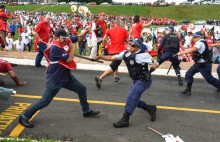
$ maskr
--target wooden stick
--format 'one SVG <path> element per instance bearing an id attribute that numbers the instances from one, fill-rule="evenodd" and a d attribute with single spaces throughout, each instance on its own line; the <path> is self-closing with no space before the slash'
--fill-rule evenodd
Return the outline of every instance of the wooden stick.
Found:
<path id="1" fill-rule="evenodd" d="M 103 61 L 97 60 L 92 59 L 84 56 L 75 55 L 73 56 L 77 57 L 91 61 L 96 62 L 103 63 Z"/>
<path id="2" fill-rule="evenodd" d="M 163 136 L 163 134 L 154 129 L 150 127 L 147 128 L 152 131 L 161 136 Z"/>

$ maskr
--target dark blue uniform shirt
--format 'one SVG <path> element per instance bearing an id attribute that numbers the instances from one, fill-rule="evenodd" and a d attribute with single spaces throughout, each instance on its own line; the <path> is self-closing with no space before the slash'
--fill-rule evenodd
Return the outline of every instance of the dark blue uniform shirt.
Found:
<path id="1" fill-rule="evenodd" d="M 55 64 L 51 64 L 48 66 L 47 73 L 47 81 L 56 82 L 54 83 L 63 82 L 67 82 L 69 81 L 71 77 L 70 70 L 64 67 L 57 63 L 53 63 Z M 50 57 L 50 61 L 52 62 L 57 61 L 60 59 L 64 61 L 65 61 L 69 58 L 69 54 L 63 49 L 54 45 L 52 46 L 51 47 L 49 53 Z"/>
<path id="2" fill-rule="evenodd" d="M 70 81 L 72 75 L 70 69 L 68 69 L 64 67 L 57 63 L 53 64 L 51 64 L 48 66 L 47 73 L 47 81 L 56 82 L 54 83 L 62 82 L 66 82 Z M 58 59 L 65 61 L 69 58 L 69 55 L 64 49 L 54 45 L 51 45 L 49 53 L 51 63 L 52 62 L 60 60 Z M 69 37 L 72 43 L 77 42 L 78 40 L 78 36 L 71 36 Z"/>

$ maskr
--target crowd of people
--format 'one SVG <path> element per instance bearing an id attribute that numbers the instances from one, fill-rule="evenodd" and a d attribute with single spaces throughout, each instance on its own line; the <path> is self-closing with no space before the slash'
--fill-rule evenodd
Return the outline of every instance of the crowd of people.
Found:
<path id="1" fill-rule="evenodd" d="M 8 41 L 12 42 L 15 33 L 19 32 L 18 41 L 14 43 L 18 51 L 23 51 L 21 45 L 28 47 L 28 51 L 31 51 L 32 45 L 32 41 L 38 52 L 35 61 L 35 67 L 42 67 L 41 62 L 44 55 L 47 59 L 48 64 L 47 69 L 47 77 L 46 88 L 42 97 L 39 101 L 26 110 L 19 118 L 19 123 L 28 128 L 35 126 L 30 121 L 31 117 L 39 110 L 49 105 L 52 100 L 61 88 L 65 88 L 78 94 L 83 113 L 83 117 L 90 117 L 98 115 L 101 112 L 90 109 L 87 98 L 86 86 L 83 84 L 71 74 L 71 69 L 76 69 L 76 64 L 73 59 L 74 55 L 75 45 L 79 44 L 79 54 L 85 55 L 85 45 L 89 48 L 89 57 L 92 61 L 101 59 L 105 60 L 112 61 L 107 70 L 99 76 L 95 76 L 95 81 L 97 88 L 101 89 L 103 79 L 111 74 L 114 74 L 114 81 L 118 82 L 120 78 L 118 73 L 118 69 L 123 59 L 127 67 L 129 75 L 133 82 L 128 94 L 124 111 L 121 119 L 113 124 L 114 128 L 129 127 L 129 118 L 133 113 L 136 108 L 141 108 L 149 113 L 151 121 L 155 121 L 157 108 L 155 105 L 150 105 L 140 99 L 144 91 L 148 89 L 152 83 L 151 73 L 157 69 L 164 61 L 171 61 L 178 79 L 178 84 L 183 85 L 179 64 L 180 64 L 180 59 L 192 62 L 195 62 L 186 73 L 185 77 L 187 84 L 186 88 L 182 93 L 190 97 L 193 81 L 193 77 L 196 73 L 200 72 L 207 82 L 217 88 L 216 92 L 220 92 L 220 80 L 212 76 L 211 69 L 212 64 L 210 55 L 209 46 L 214 47 L 219 47 L 219 44 L 214 42 L 220 40 L 218 32 L 213 29 L 206 29 L 205 26 L 199 31 L 193 33 L 194 26 L 182 26 L 179 30 L 175 30 L 173 26 L 176 24 L 175 20 L 169 19 L 147 18 L 136 15 L 132 17 L 114 16 L 109 16 L 102 12 L 97 15 L 88 18 L 77 15 L 57 14 L 48 13 L 44 15 L 41 15 L 45 13 L 34 13 L 23 12 L 18 15 L 16 11 L 12 16 L 13 20 L 10 24 L 9 27 L 16 23 L 19 28 L 10 28 L 7 30 L 6 26 L 1 35 L 5 50 L 12 49 Z M 142 32 L 144 27 L 150 27 L 151 25 L 164 24 L 168 21 L 169 25 L 163 32 L 159 32 L 156 28 L 150 28 L 149 32 Z M 220 68 L 219 66 L 216 73 L 220 73 Z M 3 24 L 7 25 L 6 19 Z M 157 55 L 157 59 L 152 57 Z M 35 37 L 33 41 L 33 34 Z"/>
<path id="2" fill-rule="evenodd" d="M 39 22 L 43 19 L 44 19 L 45 14 L 46 14 L 50 15 L 51 19 L 49 23 L 50 27 L 51 27 L 52 31 L 54 31 L 59 28 L 63 28 L 64 29 L 71 35 L 75 35 L 80 32 L 81 29 L 87 25 L 91 25 L 94 20 L 94 18 L 101 16 L 99 15 L 92 15 L 92 16 L 88 18 L 84 18 L 82 15 L 78 14 L 56 13 L 35 12 L 21 11 L 14 11 L 10 13 L 10 22 L 8 19 L 6 30 L 8 34 L 11 33 L 7 37 L 7 42 L 11 45 L 4 47 L 6 46 L 2 45 L 3 49 L 8 51 L 11 50 L 26 51 L 24 50 L 31 51 L 38 51 L 37 45 L 34 41 L 34 30 Z M 128 32 L 131 28 L 132 22 L 132 17 L 130 16 L 120 16 L 104 15 L 104 17 L 106 24 L 106 28 L 110 28 L 114 27 L 114 19 L 120 19 L 122 23 L 123 27 L 125 27 Z M 171 25 L 169 24 L 176 25 L 177 23 L 178 22 L 174 19 L 166 18 L 154 18 L 140 17 L 140 19 L 143 24 L 147 23 L 152 20 L 153 20 L 152 24 L 156 26 L 159 25 Z M 21 41 L 18 48 L 17 44 L 17 39 L 19 42 L 19 36 L 21 36 L 22 42 Z M 86 41 L 89 45 L 90 48 L 91 46 L 91 41 Z M 88 33 L 87 38 L 88 39 L 92 40 L 92 39 Z"/>

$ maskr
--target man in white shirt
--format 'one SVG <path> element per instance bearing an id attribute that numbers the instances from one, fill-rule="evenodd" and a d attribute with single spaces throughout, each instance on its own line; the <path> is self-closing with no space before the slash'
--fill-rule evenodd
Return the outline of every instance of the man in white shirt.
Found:
<path id="1" fill-rule="evenodd" d="M 8 44 L 9 45 L 5 46 L 5 50 L 8 51 L 12 50 L 13 48 L 13 40 L 11 36 L 11 33 L 8 33 L 6 37 L 6 41 Z"/>
<path id="2" fill-rule="evenodd" d="M 22 42 L 22 37 L 20 36 L 19 35 L 18 40 L 14 41 L 14 43 L 12 44 L 14 44 L 17 51 L 24 51 L 24 47 L 25 45 L 23 41 Z"/>
<path id="3" fill-rule="evenodd" d="M 28 48 L 29 53 L 31 50 L 30 37 L 29 32 L 28 34 L 27 29 L 25 29 L 24 32 L 21 33 L 22 41 Z"/>
<path id="4" fill-rule="evenodd" d="M 185 44 L 184 45 L 185 49 L 188 49 L 191 43 L 192 37 L 193 39 L 192 32 L 190 30 L 185 37 L 184 40 L 185 38 Z"/>
<path id="5" fill-rule="evenodd" d="M 98 30 L 96 26 L 96 23 L 98 19 L 97 17 L 94 17 L 92 24 L 91 33 L 91 44 L 92 46 L 89 58 L 94 59 L 97 54 L 97 41 L 98 43 L 97 38 L 95 31 L 96 33 L 96 30 Z"/>
<path id="6" fill-rule="evenodd" d="M 142 43 L 145 45 L 146 45 L 148 51 L 152 51 L 153 47 L 152 42 L 152 37 L 150 36 L 148 36 L 146 40 L 144 40 L 146 41 Z"/>

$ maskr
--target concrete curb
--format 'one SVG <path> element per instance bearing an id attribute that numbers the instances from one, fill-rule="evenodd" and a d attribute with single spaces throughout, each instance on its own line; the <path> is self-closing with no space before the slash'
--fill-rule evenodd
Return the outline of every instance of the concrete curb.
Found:
<path id="1" fill-rule="evenodd" d="M 108 69 L 109 69 L 109 67 L 108 65 L 92 64 L 77 63 L 77 69 L 82 70 L 89 70 L 100 71 L 104 71 Z M 9 61 L 8 62 L 20 65 L 34 66 L 35 65 L 35 61 L 31 59 L 24 59 L 12 58 L 8 58 L 4 57 L 1 59 L 5 60 Z M 168 75 L 167 74 L 168 69 L 162 69 L 158 68 L 157 70 L 152 73 L 152 75 L 167 76 L 176 76 L 176 75 L 173 69 L 171 69 Z M 126 73 L 128 73 L 127 68 L 124 66 L 119 66 L 119 72 Z M 201 74 L 199 73 L 195 75 L 194 78 L 203 78 Z M 186 70 L 181 70 L 181 76 L 184 77 L 185 77 Z M 212 75 L 216 78 L 218 78 L 218 77 L 217 73 L 213 72 L 212 71 Z M 46 61 L 42 61 L 42 65 L 47 65 L 47 63 Z"/>

